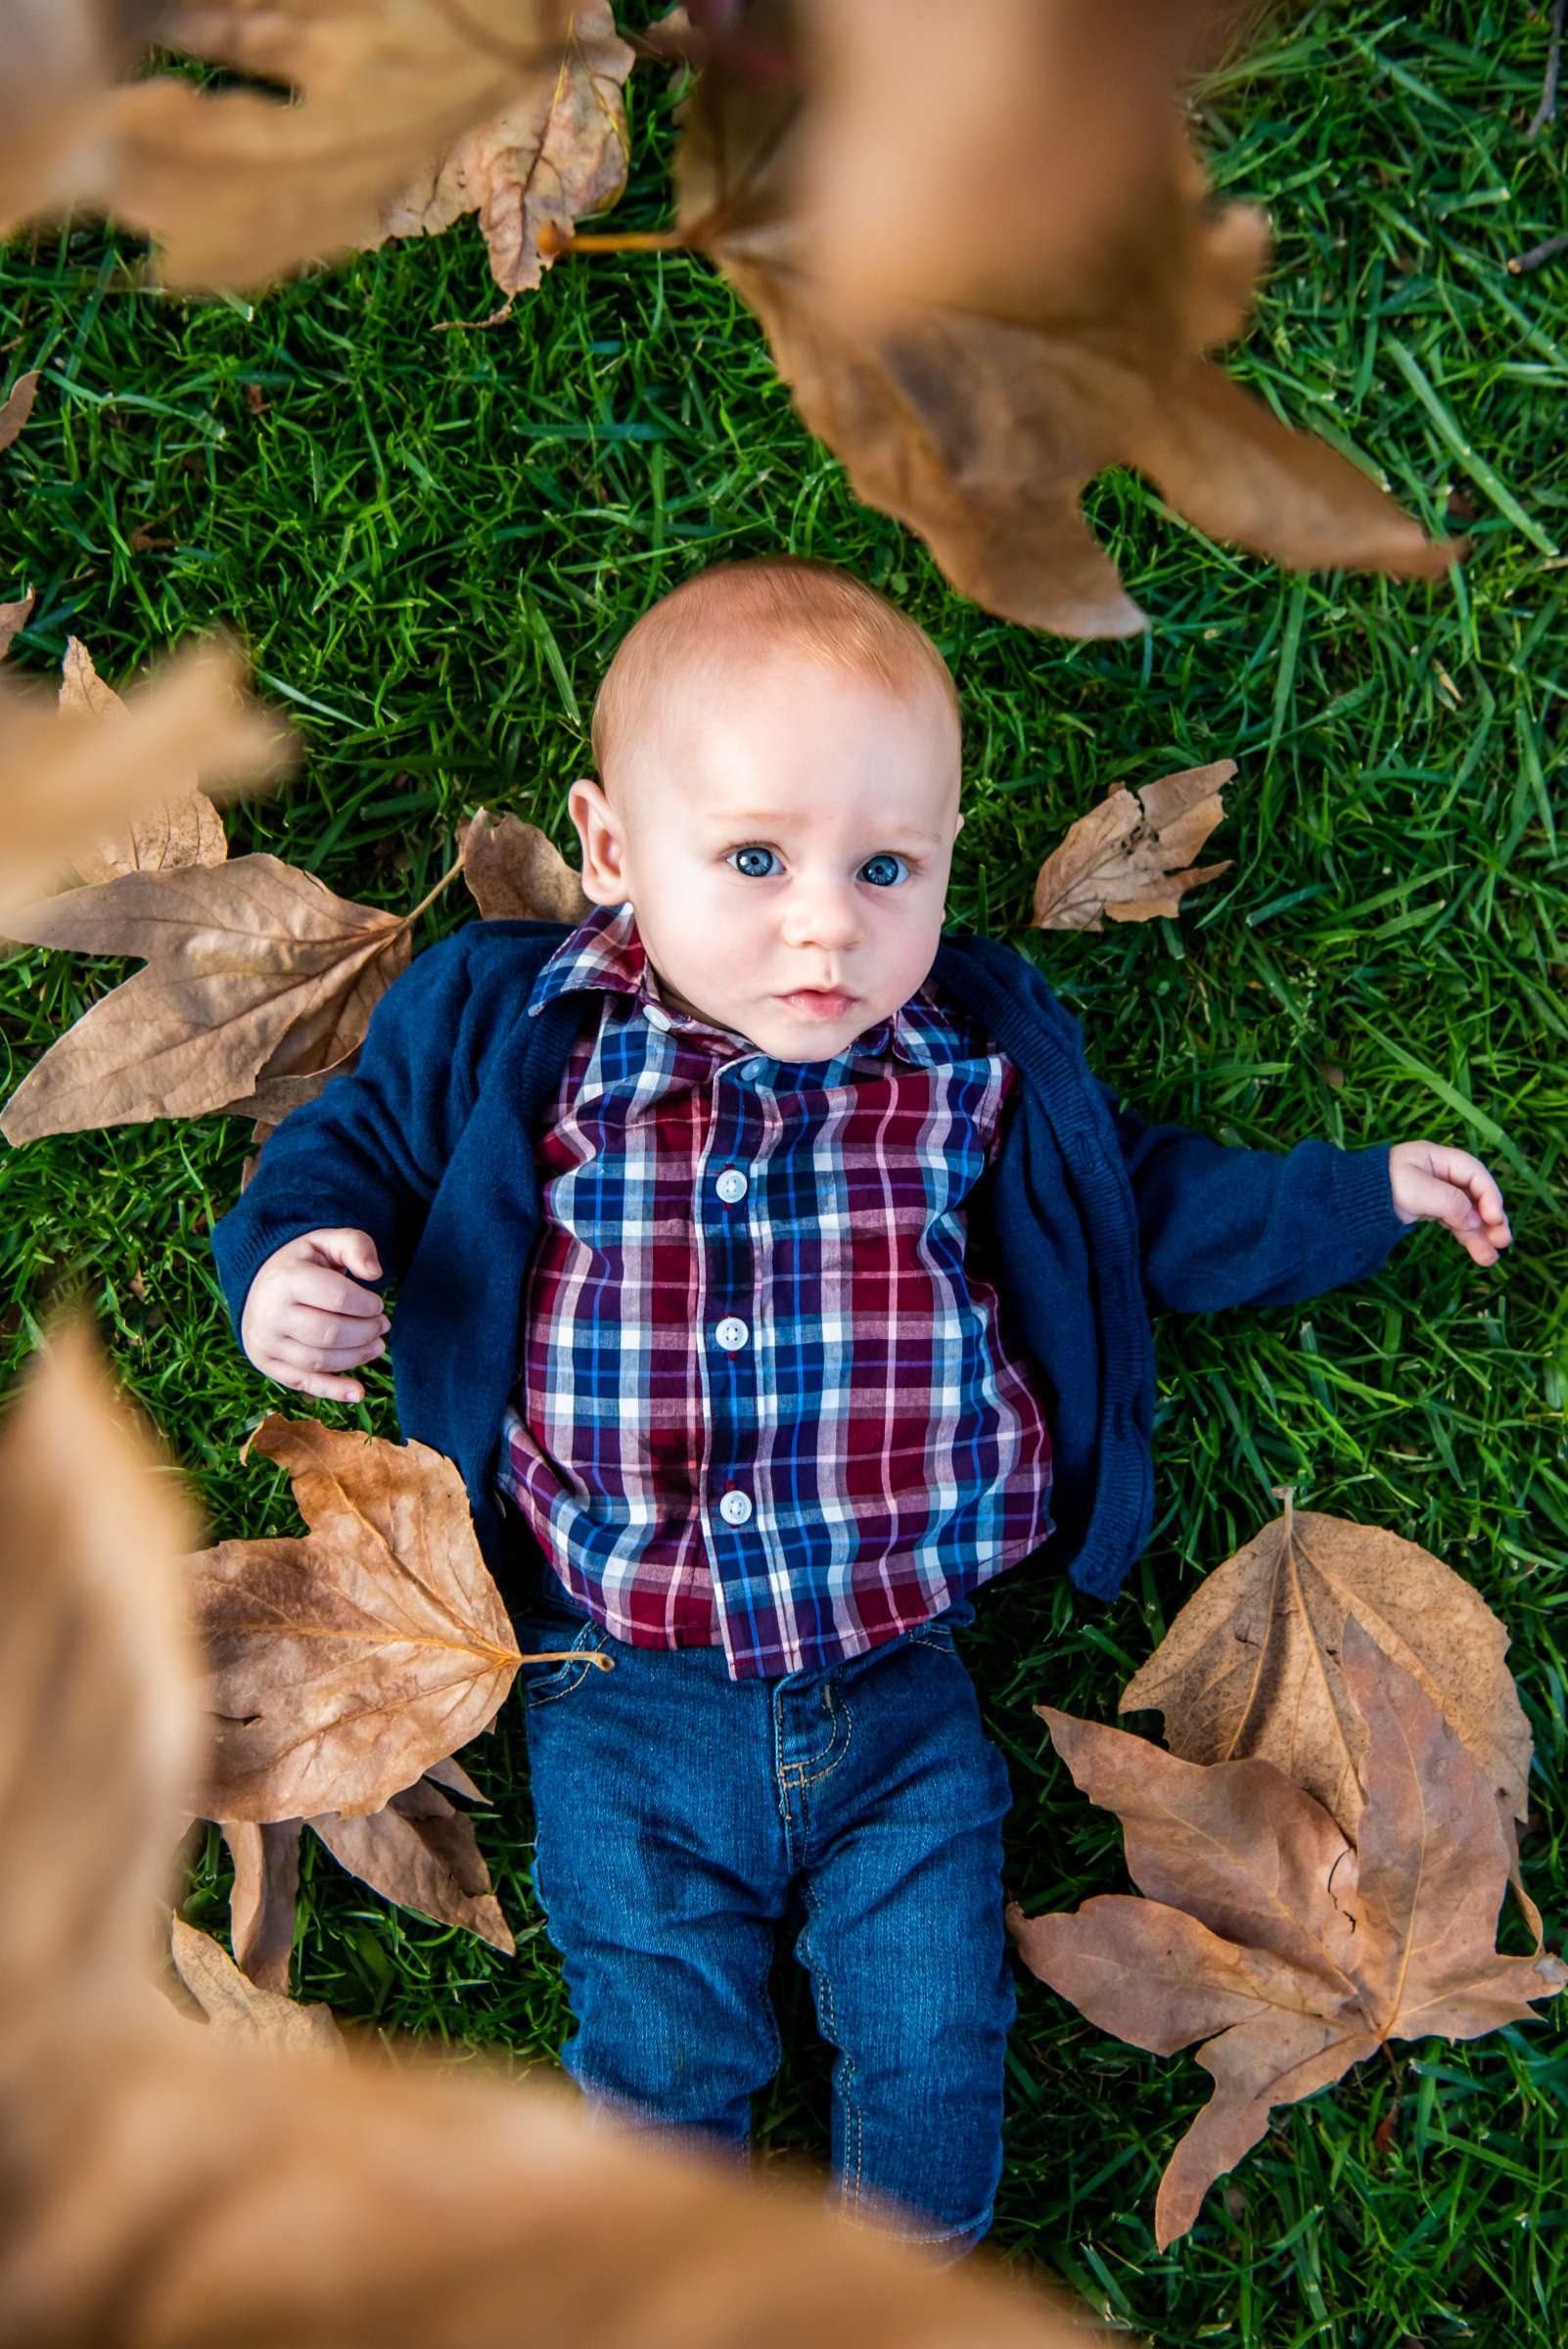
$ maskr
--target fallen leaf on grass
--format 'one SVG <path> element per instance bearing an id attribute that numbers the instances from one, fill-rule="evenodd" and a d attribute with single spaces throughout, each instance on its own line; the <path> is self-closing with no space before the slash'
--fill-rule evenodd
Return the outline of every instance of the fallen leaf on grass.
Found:
<path id="1" fill-rule="evenodd" d="M 1196 868 L 1189 862 L 1224 814 L 1221 791 L 1236 772 L 1234 760 L 1175 773 L 1144 786 L 1136 795 L 1117 783 L 1098 806 L 1077 821 L 1041 867 L 1035 886 L 1033 923 L 1044 929 L 1103 931 L 1104 920 L 1138 921 L 1176 915 L 1185 892 L 1228 871 L 1230 860 Z"/>
<path id="2" fill-rule="evenodd" d="M 518 918 L 577 924 L 590 907 L 579 877 L 540 829 L 508 812 L 493 822 L 483 806 L 471 819 L 463 836 L 460 852 L 466 885 L 485 918 Z"/>
<path id="3" fill-rule="evenodd" d="M 273 1413 L 247 1440 L 242 1459 L 254 1450 L 287 1468 L 308 1535 L 222 1543 L 191 1559 L 196 1617 L 209 1659 L 215 1730 L 208 1784 L 194 1808 L 209 1818 L 265 1823 L 334 1811 L 349 1819 L 373 1813 L 489 1725 L 523 1661 L 474 1533 L 466 1490 L 454 1463 L 417 1440 L 401 1445 Z"/>
<path id="4" fill-rule="evenodd" d="M 927 303 L 834 305 L 812 248 L 812 115 L 798 15 L 782 0 L 763 0 L 746 16 L 747 38 L 803 59 L 799 75 L 758 76 L 716 52 L 687 103 L 676 169 L 682 241 L 708 253 L 759 318 L 804 421 L 845 464 L 856 494 L 918 532 L 953 585 L 989 610 L 1030 626 L 1080 637 L 1123 636 L 1146 624 L 1078 509 L 1083 485 L 1112 465 L 1129 464 L 1151 479 L 1170 507 L 1206 532 L 1296 569 L 1346 565 L 1435 577 L 1455 559 L 1455 545 L 1433 543 L 1368 477 L 1318 438 L 1289 430 L 1203 354 L 1240 325 L 1264 245 L 1257 214 L 1212 209 L 1206 178 L 1174 131 L 1152 159 L 1160 195 L 1108 224 L 1096 250 L 1110 255 L 1020 319 Z M 1100 38 L 1082 52 L 1093 74 L 1113 69 L 1117 46 Z M 910 119 L 899 132 L 909 157 L 922 157 L 921 124 Z M 945 191 L 952 209 L 970 225 L 964 188 Z M 1079 101 L 1053 93 L 1046 116 Z"/>
<path id="5" fill-rule="evenodd" d="M 171 1924 L 171 1955 L 181 1981 L 214 2029 L 226 2037 L 307 2056 L 336 2056 L 343 2052 L 342 2036 L 329 2008 L 321 2004 L 304 2005 L 250 1980 L 216 1941 L 175 1916 Z"/>
<path id="6" fill-rule="evenodd" d="M 1295 1509 L 1288 1496 L 1283 1512 L 1204 1580 L 1121 1696 L 1118 1711 L 1158 1708 L 1171 1751 L 1193 1763 L 1216 1763 L 1252 1755 L 1268 1759 L 1315 1799 L 1353 1839 L 1360 1817 L 1368 1730 L 1361 1713 L 1348 1699 L 1342 1649 L 1348 1622 L 1356 1622 L 1418 1682 L 1470 1751 L 1514 1820 L 1527 1818 L 1532 1736 L 1506 1661 L 1508 1632 L 1470 1584 L 1430 1553 L 1383 1529 Z"/>
<path id="7" fill-rule="evenodd" d="M 300 1101 L 313 1098 L 360 1047 L 376 1002 L 410 961 L 413 916 L 343 899 L 310 874 L 270 854 L 255 853 L 214 864 L 124 873 L 14 911 L 3 919 L 4 935 L 52 947 L 147 958 L 145 966 L 98 1001 L 42 1057 L 5 1106 L 0 1130 L 14 1145 L 50 1133 L 227 1111 L 276 1122 Z"/>
<path id="8" fill-rule="evenodd" d="M 541 229 L 568 235 L 576 218 L 610 208 L 625 187 L 628 147 L 622 89 L 632 65 L 632 52 L 616 34 L 607 0 L 586 0 L 573 11 L 561 53 L 544 59 L 498 115 L 470 130 L 423 172 L 382 214 L 384 234 L 398 238 L 441 233 L 467 212 L 477 212 L 495 282 L 508 297 L 537 287 L 554 254 L 540 252 Z"/>
<path id="9" fill-rule="evenodd" d="M 510 1956 L 516 1943 L 493 1892 L 472 1822 L 426 1777 L 393 1795 L 383 1811 L 350 1819 L 328 1813 L 308 1819 L 308 1824 L 345 1868 L 390 1900 L 440 1922 L 458 1925 Z"/>
<path id="10" fill-rule="evenodd" d="M 220 864 L 227 856 L 227 840 L 221 816 L 213 802 L 196 787 L 194 777 L 183 791 L 176 787 L 163 802 L 142 813 L 120 837 L 108 836 L 76 852 L 71 862 L 83 884 L 99 884 L 126 871 Z M 124 716 L 124 703 L 98 675 L 89 651 L 78 638 L 69 637 L 59 693 L 62 712 L 85 712 L 114 720 Z"/>
<path id="11" fill-rule="evenodd" d="M 261 1825 L 238 1821 L 221 1822 L 236 1866 L 230 1901 L 230 1935 L 237 1964 L 256 1985 L 285 1995 L 290 1991 L 302 1828 L 308 1825 L 343 1867 L 392 1903 L 415 1911 L 438 1923 L 456 1925 L 511 1955 L 517 1945 L 498 1904 L 473 1825 L 431 1781 L 439 1772 L 477 1797 L 472 1779 L 448 1762 L 440 1762 L 378 1812 L 350 1819 L 332 1813 Z"/>
<path id="12" fill-rule="evenodd" d="M 576 2091 L 542 2076 L 507 2081 L 414 2058 L 393 2069 L 237 2043 L 220 2030 L 186 2022 L 150 1994 L 157 1915 L 198 1724 L 194 1677 L 178 1632 L 179 1564 L 199 1518 L 174 1467 L 112 1392 L 85 1323 L 52 1330 L 0 1426 L 0 1880 L 26 1893 L 0 1904 L 0 2093 L 5 2108 L 5 2194 L 0 2199 L 0 2339 L 10 2346 L 135 2340 L 140 2349 L 192 2349 L 214 2338 L 313 2349 L 501 2349 L 520 2337 L 677 2349 L 778 2349 L 801 2340 L 893 2349 L 1053 2349 L 1099 2335 L 1064 2302 L 978 2258 L 945 2273 L 916 2251 L 824 2210 L 815 2169 L 779 2165 L 764 2192 L 711 2153 L 648 2141 L 585 2111 Z"/>
<path id="13" fill-rule="evenodd" d="M 7 657 L 16 636 L 27 623 L 35 603 L 35 593 L 30 590 L 23 598 L 10 602 L 0 603 L 0 661 Z"/>
<path id="14" fill-rule="evenodd" d="M 39 379 L 38 372 L 34 369 L 20 376 L 0 409 L 0 452 L 10 446 L 17 438 L 30 416 Z"/>
<path id="15" fill-rule="evenodd" d="M 4 928 L 5 917 L 40 898 L 93 836 L 129 824 L 166 798 L 170 775 L 190 776 L 225 796 L 277 778 L 293 760 L 293 739 L 279 721 L 244 697 L 242 666 L 233 651 L 210 643 L 181 650 L 130 690 L 120 712 L 107 716 L 79 709 L 60 712 L 53 695 L 9 678 L 0 681 L 0 767 L 8 778 L 0 803 L 0 928 L 8 937 L 28 935 Z"/>
<path id="16" fill-rule="evenodd" d="M 236 1962 L 243 1974 L 258 1987 L 288 1997 L 292 1982 L 292 1962 L 300 1879 L 300 1820 L 260 1823 L 220 1821 L 221 1831 L 235 1867 L 230 1896 L 230 1938 Z"/>
<path id="17" fill-rule="evenodd" d="M 1341 1652 L 1345 1687 L 1365 1727 L 1364 1798 L 1354 1854 L 1325 1811 L 1268 1761 L 1187 1764 L 1129 1735 L 1038 1707 L 1083 1793 L 1125 1819 L 1128 1872 L 1149 1897 L 1097 1896 L 1073 1914 L 1028 1917 L 1012 1903 L 1006 1918 L 1027 1964 L 1101 2028 L 1161 2053 L 1206 2039 L 1196 2060 L 1216 2078 L 1216 2094 L 1178 2144 L 1158 2190 L 1155 2235 L 1162 2250 L 1192 2226 L 1208 2188 L 1263 2138 L 1270 2109 L 1316 2092 L 1393 2038 L 1471 2038 L 1533 2014 L 1533 2004 L 1568 1983 L 1568 1969 L 1554 1956 L 1499 1956 L 1495 1937 L 1511 1860 L 1491 1782 L 1420 1685 L 1351 1619 Z"/>

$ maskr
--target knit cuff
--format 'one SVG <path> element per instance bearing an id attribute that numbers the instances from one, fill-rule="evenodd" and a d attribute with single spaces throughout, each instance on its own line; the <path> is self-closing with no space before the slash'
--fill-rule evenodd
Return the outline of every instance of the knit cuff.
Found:
<path id="1" fill-rule="evenodd" d="M 1393 1203 L 1390 1168 L 1391 1146 L 1381 1145 L 1342 1153 L 1336 1163 L 1336 1215 L 1364 1274 L 1378 1268 L 1410 1227 L 1398 1216 Z"/>

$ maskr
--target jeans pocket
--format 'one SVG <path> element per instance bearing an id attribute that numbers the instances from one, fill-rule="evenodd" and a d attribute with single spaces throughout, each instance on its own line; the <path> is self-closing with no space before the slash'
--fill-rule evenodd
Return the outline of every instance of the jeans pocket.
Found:
<path id="1" fill-rule="evenodd" d="M 528 1710 L 568 1696 L 607 1668 L 593 1661 L 609 1643 L 610 1634 L 595 1620 L 589 1620 L 574 1634 L 566 1627 L 531 1625 L 529 1645 L 553 1650 L 558 1641 L 565 1643 L 559 1664 L 524 1664 L 523 1701 Z"/>
<path id="2" fill-rule="evenodd" d="M 928 1645 L 956 1654 L 954 1635 L 951 1627 L 944 1623 L 932 1622 L 917 1628 L 910 1633 L 910 1643 Z"/>

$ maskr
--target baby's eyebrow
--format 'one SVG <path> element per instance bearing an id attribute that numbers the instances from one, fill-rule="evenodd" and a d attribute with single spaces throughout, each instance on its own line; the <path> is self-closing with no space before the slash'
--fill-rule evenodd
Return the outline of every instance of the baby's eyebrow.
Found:
<path id="1" fill-rule="evenodd" d="M 791 823 L 800 820 L 792 811 L 747 810 L 736 812 L 720 810 L 708 812 L 708 819 L 715 829 L 728 834 L 788 828 Z M 939 837 L 920 828 L 895 819 L 879 833 L 879 838 L 894 838 L 934 849 L 942 845 Z"/>

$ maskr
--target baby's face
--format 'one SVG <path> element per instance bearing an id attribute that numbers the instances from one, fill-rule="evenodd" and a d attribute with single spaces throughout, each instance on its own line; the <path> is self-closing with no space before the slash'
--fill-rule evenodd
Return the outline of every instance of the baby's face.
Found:
<path id="1" fill-rule="evenodd" d="M 940 941 L 952 848 L 960 826 L 958 730 L 936 686 L 922 680 L 898 688 L 779 653 L 730 668 L 684 702 L 677 694 L 613 779 L 615 806 L 593 782 L 575 783 L 570 805 L 583 844 L 583 888 L 595 903 L 632 902 L 640 935 L 666 998 L 786 1061 L 828 1060 L 908 999 L 930 973 Z"/>

